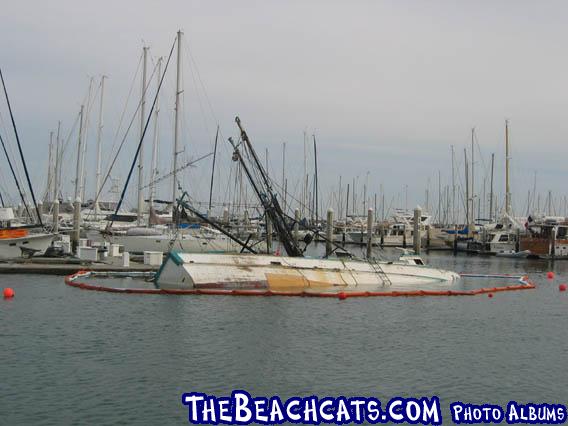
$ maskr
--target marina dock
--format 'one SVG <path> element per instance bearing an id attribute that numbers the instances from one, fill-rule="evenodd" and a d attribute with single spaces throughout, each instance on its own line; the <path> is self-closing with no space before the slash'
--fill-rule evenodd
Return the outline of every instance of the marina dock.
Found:
<path id="1" fill-rule="evenodd" d="M 0 274 L 31 274 L 54 275 L 59 275 L 63 276 L 75 273 L 80 270 L 104 271 L 121 272 L 139 272 L 158 271 L 158 266 L 143 264 L 141 255 L 139 260 L 138 257 L 131 258 L 129 266 L 123 266 L 122 262 L 120 258 L 108 258 L 103 261 L 93 262 L 72 258 L 46 258 L 18 259 L 8 261 L 0 262 Z"/>

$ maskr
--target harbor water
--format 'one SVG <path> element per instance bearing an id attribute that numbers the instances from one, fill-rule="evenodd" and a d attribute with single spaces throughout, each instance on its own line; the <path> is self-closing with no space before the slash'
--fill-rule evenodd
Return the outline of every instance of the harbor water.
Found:
<path id="1" fill-rule="evenodd" d="M 568 281 L 568 263 L 482 257 L 433 252 L 422 256 L 428 264 L 459 272 L 494 273 L 528 273 L 538 288 L 531 290 L 466 297 L 445 297 L 322 299 L 317 298 L 129 295 L 84 291 L 66 286 L 62 277 L 35 275 L 0 275 L 0 287 L 13 287 L 17 297 L 0 301 L 0 424 L 12 425 L 113 424 L 187 424 L 187 409 L 181 402 L 181 393 L 194 391 L 227 396 L 235 389 L 243 389 L 255 396 L 374 396 L 385 401 L 394 396 L 439 396 L 446 418 L 450 402 L 489 403 L 506 405 L 508 401 L 564 403 L 568 400 L 568 292 L 558 292 L 558 284 Z M 545 278 L 548 270 L 557 272 L 554 281 Z M 389 251 L 386 256 L 396 257 L 396 251 Z"/>

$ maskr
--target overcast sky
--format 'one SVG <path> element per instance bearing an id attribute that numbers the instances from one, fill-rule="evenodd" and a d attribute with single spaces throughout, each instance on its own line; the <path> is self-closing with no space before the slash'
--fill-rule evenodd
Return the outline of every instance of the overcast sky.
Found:
<path id="1" fill-rule="evenodd" d="M 568 108 L 567 3 L 562 1 L 354 1 L 66 1 L 5 1 L 0 29 L 1 64 L 33 180 L 41 193 L 44 189 L 49 133 L 61 119 L 66 138 L 88 91 L 90 77 L 95 77 L 94 94 L 100 75 L 106 74 L 104 145 L 107 164 L 130 87 L 134 84 L 123 122 L 130 121 L 141 88 L 138 79 L 133 83 L 143 44 L 150 46 L 149 74 L 157 57 L 168 55 L 178 29 L 184 30 L 183 65 L 184 97 L 182 135 L 185 160 L 210 152 L 217 122 L 221 127 L 223 149 L 228 152 L 226 138 L 235 134 L 234 115 L 239 115 L 261 154 L 269 149 L 270 169 L 276 179 L 281 180 L 282 142 L 287 144 L 289 191 L 296 191 L 303 166 L 303 133 L 317 135 L 322 193 L 328 194 L 342 177 L 344 183 L 358 177 L 358 193 L 368 174 L 370 198 L 383 183 L 387 199 L 399 207 L 405 207 L 404 187 L 408 184 L 408 206 L 425 203 L 425 191 L 430 181 L 431 204 L 437 203 L 438 171 L 442 174 L 442 187 L 451 183 L 451 144 L 454 148 L 463 186 L 463 148 L 470 148 L 471 128 L 476 127 L 476 192 L 481 194 L 484 177 L 488 193 L 490 155 L 496 153 L 495 190 L 502 197 L 504 190 L 504 119 L 511 120 L 512 186 L 518 215 L 525 212 L 527 195 L 537 172 L 537 189 L 544 198 L 550 189 L 559 198 L 565 195 L 568 122 L 565 118 Z M 170 64 L 161 101 L 160 141 L 161 175 L 171 167 L 171 131 L 173 119 L 175 61 Z M 199 198 L 206 198 L 210 160 L 184 174 L 184 184 Z M 90 116 L 87 199 L 92 192 L 95 132 L 98 108 L 96 101 Z M 114 177 L 125 178 L 139 132 L 136 121 Z M 74 138 L 68 148 L 64 191 L 70 193 L 74 170 Z M 2 156 L 0 188 L 13 194 L 13 184 Z M 225 200 L 226 178 L 216 185 L 218 199 Z M 0 109 L 4 126 L 9 124 L 3 100 Z M 169 183 L 159 190 L 165 198 L 171 192 Z M 1 133 L 14 143 L 7 130 L 0 126 Z M 219 162 L 228 171 L 229 158 Z M 123 123 L 118 139 L 125 133 Z"/>

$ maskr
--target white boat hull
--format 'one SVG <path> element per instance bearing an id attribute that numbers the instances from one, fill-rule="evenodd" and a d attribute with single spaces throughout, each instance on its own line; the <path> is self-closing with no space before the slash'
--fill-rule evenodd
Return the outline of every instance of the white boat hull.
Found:
<path id="1" fill-rule="evenodd" d="M 243 247 L 226 236 L 214 236 L 214 237 L 179 234 L 175 237 L 165 234 L 163 235 L 114 235 L 108 239 L 110 242 L 123 245 L 125 251 L 133 253 L 141 253 L 145 251 L 155 251 L 168 252 L 172 250 L 177 250 L 192 253 L 239 253 Z M 255 250 L 261 251 L 265 244 L 255 246 Z"/>
<path id="2" fill-rule="evenodd" d="M 47 234 L 41 233 L 39 234 L 30 234 L 24 237 L 0 239 L 0 259 L 5 259 L 18 258 L 22 257 L 22 248 L 36 250 L 35 255 L 40 255 L 44 253 L 51 244 L 56 234 Z"/>
<path id="3" fill-rule="evenodd" d="M 386 284 L 383 279 L 369 263 L 355 260 L 294 258 L 263 255 L 213 255 L 172 252 L 164 262 L 156 278 L 156 286 L 165 289 L 187 289 L 210 288 L 235 289 L 271 289 L 288 290 L 317 288 L 318 290 L 327 289 L 373 287 L 388 285 L 399 287 L 418 286 L 428 284 L 448 284 L 459 278 L 458 274 L 449 271 L 401 262 L 380 262 L 380 266 L 391 282 Z"/>

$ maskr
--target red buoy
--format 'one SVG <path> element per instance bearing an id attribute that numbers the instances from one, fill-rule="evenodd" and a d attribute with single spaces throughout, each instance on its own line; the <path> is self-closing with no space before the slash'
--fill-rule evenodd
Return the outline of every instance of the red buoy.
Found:
<path id="1" fill-rule="evenodd" d="M 554 279 L 555 275 L 554 272 L 550 271 L 548 272 L 547 273 L 547 278 L 550 280 Z"/>
<path id="2" fill-rule="evenodd" d="M 4 298 L 11 298 L 15 296 L 15 293 L 13 289 L 11 288 L 6 288 L 3 290 L 3 294 Z"/>
<path id="3" fill-rule="evenodd" d="M 491 293 L 489 293 L 488 296 L 489 298 L 493 298 L 493 294 Z"/>
<path id="4" fill-rule="evenodd" d="M 563 283 L 559 285 L 559 291 L 563 292 L 567 290 L 568 287 L 567 284 Z"/>
<path id="5" fill-rule="evenodd" d="M 347 298 L 347 294 L 346 296 L 345 292 L 341 292 L 339 293 L 338 294 L 338 298 L 341 300 L 345 300 Z"/>

